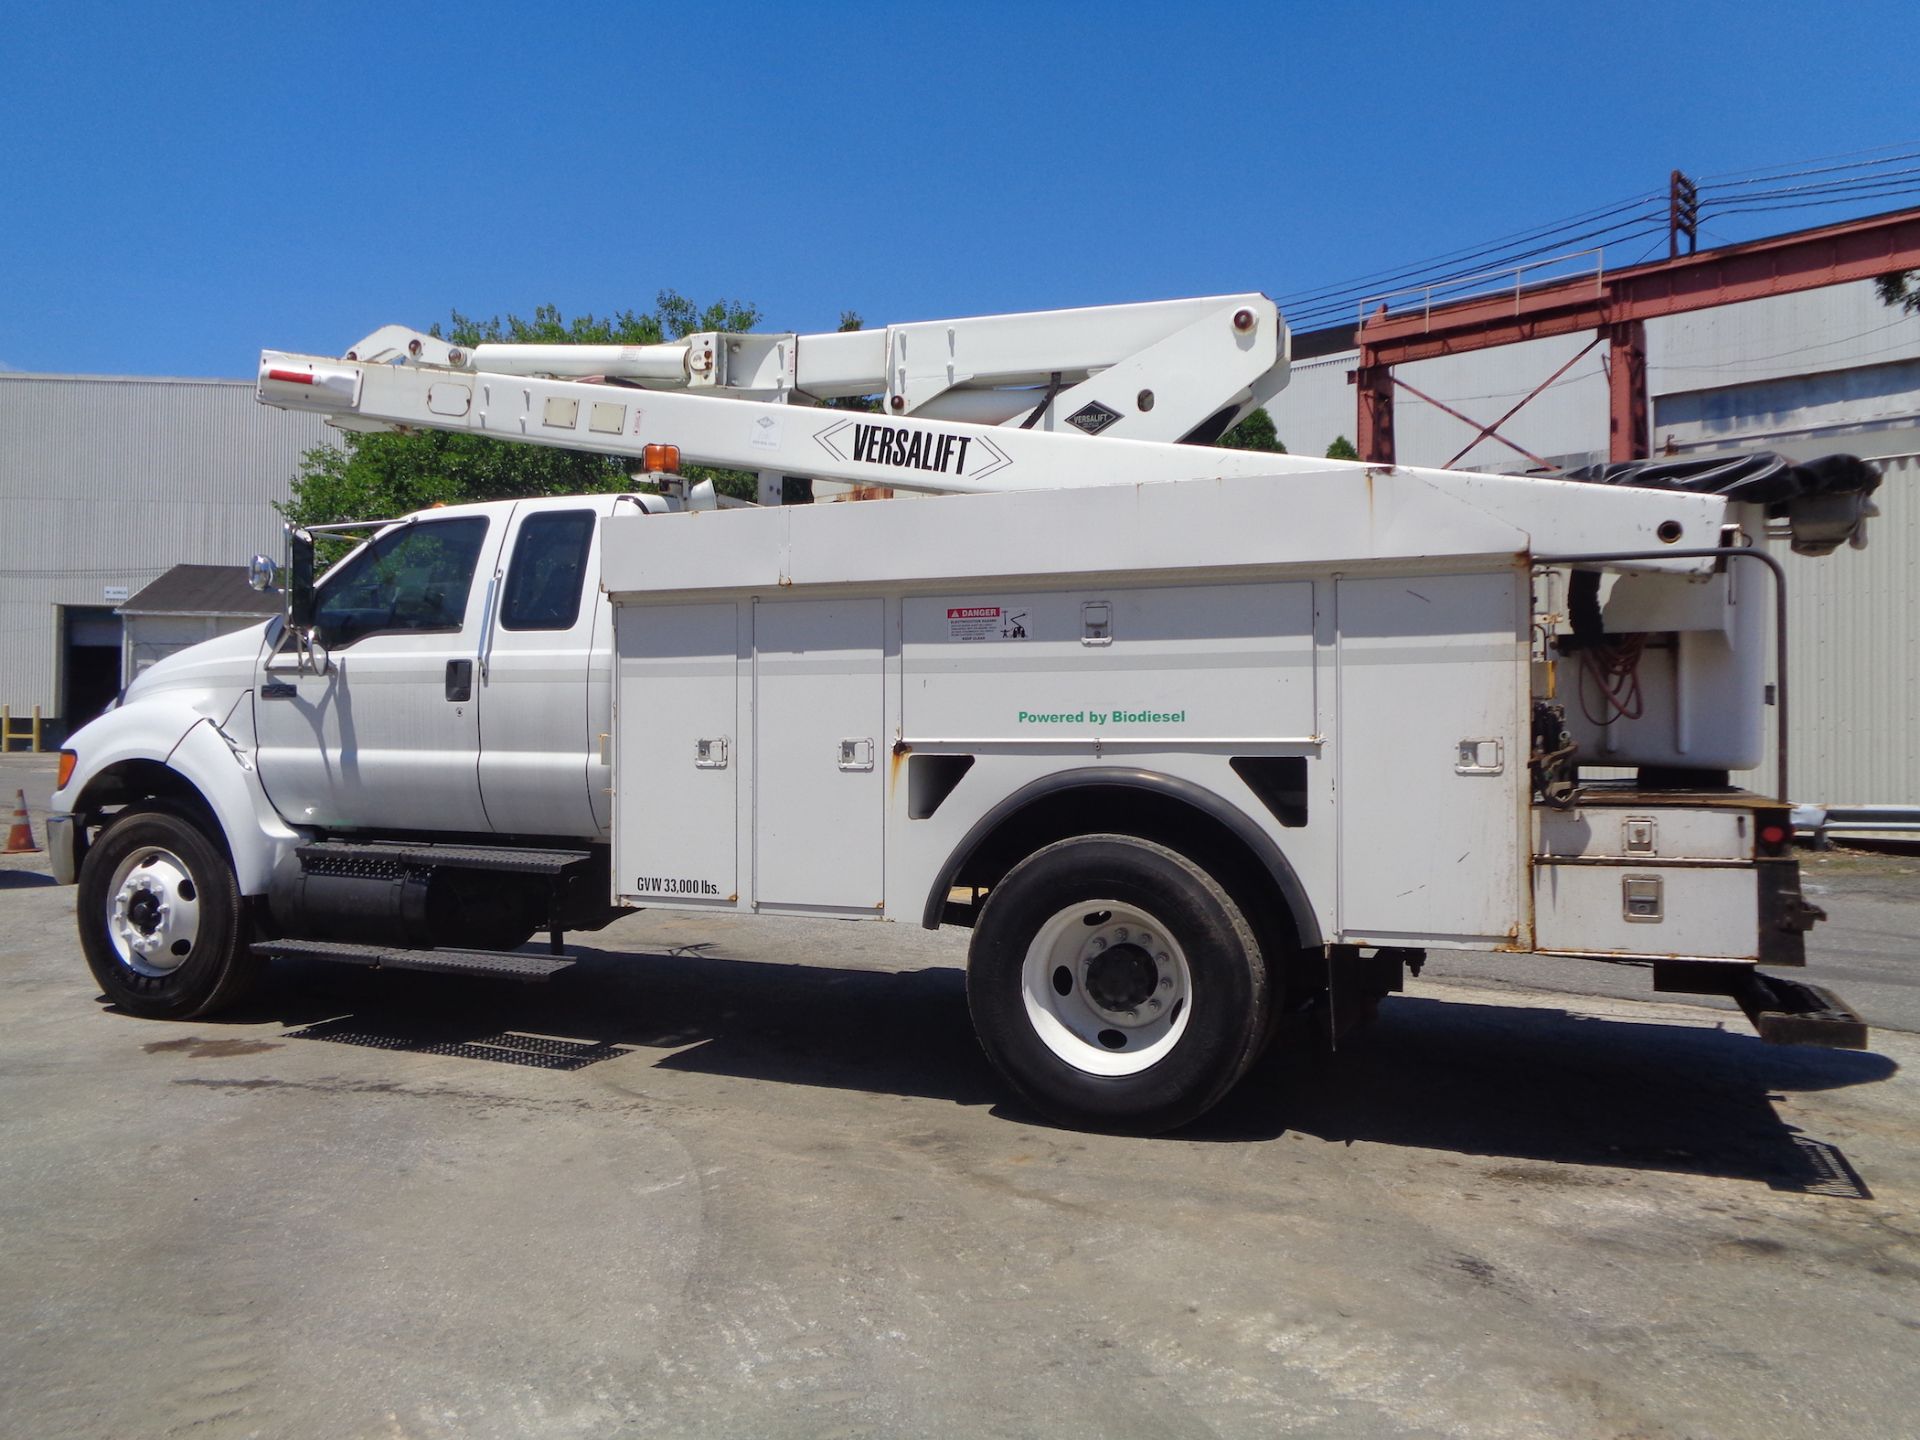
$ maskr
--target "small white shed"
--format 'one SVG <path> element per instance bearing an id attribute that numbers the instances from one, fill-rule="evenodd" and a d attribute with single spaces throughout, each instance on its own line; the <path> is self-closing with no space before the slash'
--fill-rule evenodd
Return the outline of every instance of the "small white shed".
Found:
<path id="1" fill-rule="evenodd" d="M 205 640 L 257 624 L 281 612 L 282 598 L 279 594 L 255 592 L 248 584 L 245 567 L 180 563 L 122 603 L 117 612 L 123 619 L 121 682 L 124 686 L 159 659 Z"/>

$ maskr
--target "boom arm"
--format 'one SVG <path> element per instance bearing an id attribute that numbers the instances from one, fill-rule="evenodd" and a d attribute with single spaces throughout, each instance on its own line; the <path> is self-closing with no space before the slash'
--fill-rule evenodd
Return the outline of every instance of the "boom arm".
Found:
<path id="1" fill-rule="evenodd" d="M 378 363 L 422 363 L 489 373 L 563 378 L 604 377 L 650 389 L 679 389 L 798 404 L 878 394 L 885 413 L 1050 431 L 1066 429 L 1118 438 L 1210 441 L 1244 414 L 1274 397 L 1287 381 L 1291 337 L 1271 301 L 1257 293 L 1161 302 L 991 316 L 814 335 L 701 333 L 654 345 L 482 344 L 468 351 L 403 327 L 386 326 L 350 349 L 346 358 Z"/>
<path id="2" fill-rule="evenodd" d="M 988 318 L 829 336 L 698 334 L 670 344 L 634 347 L 459 347 L 394 326 L 374 333 L 339 360 L 271 351 L 262 354 L 256 393 L 264 404 L 319 413 L 350 430 L 437 429 L 640 459 L 649 445 L 673 445 L 688 462 L 759 472 L 763 502 L 778 503 L 784 475 L 931 493 L 975 493 L 1254 476 L 1297 482 L 1302 523 L 1312 525 L 1313 497 L 1365 484 L 1371 540 L 1419 553 L 1438 542 L 1388 498 L 1395 486 L 1441 491 L 1466 513 L 1497 516 L 1506 526 L 1503 551 L 1650 551 L 1623 568 L 1705 570 L 1688 550 L 1717 543 L 1728 505 L 1721 497 L 1393 467 L 1167 442 L 1209 430 L 1284 383 L 1286 335 L 1272 304 L 1258 295 Z M 878 391 L 887 396 L 880 414 L 818 407 L 819 398 Z M 1675 546 L 1686 558 L 1659 558 L 1659 546 Z"/>
<path id="3" fill-rule="evenodd" d="M 604 453 L 640 460 L 648 444 L 674 444 L 688 462 L 758 471 L 764 476 L 800 475 L 915 491 L 966 493 L 1124 483 L 1327 467 L 1279 455 L 1124 440 L 1090 444 L 1075 428 L 1059 433 L 728 398 L 691 389 L 643 390 L 590 381 L 504 374 L 410 361 L 401 365 L 267 352 L 261 358 L 257 394 L 266 405 L 323 413 L 343 429 L 368 430 L 428 428 L 495 435 L 506 440 Z"/>

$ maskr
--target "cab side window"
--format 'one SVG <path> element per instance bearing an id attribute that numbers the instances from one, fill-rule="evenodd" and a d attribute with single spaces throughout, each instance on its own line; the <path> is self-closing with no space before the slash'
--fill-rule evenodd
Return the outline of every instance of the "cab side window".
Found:
<path id="1" fill-rule="evenodd" d="M 323 642 L 337 648 L 370 634 L 389 632 L 457 631 L 463 627 L 473 576 L 489 522 L 483 517 L 464 517 L 450 520 L 412 523 L 381 536 L 326 580 L 316 600 L 315 623 Z"/>
<path id="2" fill-rule="evenodd" d="M 597 518 L 593 510 L 542 512 L 525 517 L 520 525 L 511 560 L 501 612 L 501 625 L 508 630 L 569 630 L 574 626 L 580 611 L 588 555 Z"/>

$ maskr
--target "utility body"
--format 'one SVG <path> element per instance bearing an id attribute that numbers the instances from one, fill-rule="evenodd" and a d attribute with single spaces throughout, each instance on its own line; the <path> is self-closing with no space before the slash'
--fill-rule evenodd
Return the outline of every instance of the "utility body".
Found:
<path id="1" fill-rule="evenodd" d="M 1737 995 L 1768 1038 L 1864 1044 L 1864 1026 L 1828 994 L 1756 970 L 1801 964 L 1814 910 L 1801 899 L 1785 801 L 1727 783 L 1763 759 L 1777 568 L 1754 539 L 1796 517 L 1725 495 L 1351 464 L 1204 445 L 1284 385 L 1289 339 L 1271 301 L 1251 295 L 809 336 L 705 335 L 651 347 L 459 346 L 389 327 L 340 358 L 263 354 L 259 398 L 361 429 L 439 427 L 644 459 L 648 491 L 451 506 L 352 529 L 361 543 L 313 584 L 311 535 L 291 532 L 285 617 L 154 666 L 70 744 L 50 829 L 60 879 L 80 882 L 80 933 L 100 983 L 129 1009 L 181 1016 L 223 1004 L 268 955 L 537 979 L 565 965 L 561 937 L 641 907 L 890 919 L 971 927 L 968 998 L 983 1046 L 1006 1080 L 1065 1122 L 1152 1131 L 1195 1117 L 1239 1079 L 1289 1010 L 1318 1012 L 1336 1034 L 1438 947 L 1651 963 L 1656 987 Z M 779 504 L 787 476 L 950 495 L 875 503 Z M 758 471 L 763 505 L 730 508 L 679 476 L 680 460 Z M 1815 549 L 1861 533 L 1864 509 L 1827 508 Z M 877 411 L 822 404 L 871 394 Z"/>

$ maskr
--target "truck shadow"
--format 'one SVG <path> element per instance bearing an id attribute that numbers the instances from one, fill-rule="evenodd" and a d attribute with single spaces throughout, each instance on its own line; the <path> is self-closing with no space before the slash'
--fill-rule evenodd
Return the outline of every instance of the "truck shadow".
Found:
<path id="1" fill-rule="evenodd" d="M 1330 1052 L 1278 1044 L 1229 1099 L 1182 1135 L 1193 1142 L 1264 1139 L 1292 1131 L 1340 1144 L 1366 1142 L 1558 1165 L 1619 1167 L 1761 1181 L 1773 1188 L 1865 1197 L 1866 1185 L 1836 1147 L 1787 1126 L 1771 1102 L 1787 1096 L 1883 1081 L 1899 1069 L 1893 1060 L 1875 1053 L 1767 1045 L 1749 1032 L 1736 1014 L 1717 1027 L 1597 1018 L 1555 1009 L 1407 995 L 1387 1000 L 1376 1023 Z M 1549 1171 L 1529 1175 L 1517 1167 L 1510 1178 L 1555 1183 Z"/>
<path id="2" fill-rule="evenodd" d="M 1872 1083 L 1896 1073 L 1894 1061 L 1875 1053 L 1768 1047 L 1729 1019 L 1727 1028 L 1594 1018 L 1562 1010 L 1414 995 L 1391 998 L 1377 1023 L 1328 1054 L 1313 1045 L 1303 1022 L 1285 1026 L 1273 1050 L 1229 1098 L 1199 1122 L 1158 1143 L 1243 1143 L 1273 1140 L 1291 1131 L 1339 1144 L 1371 1143 L 1558 1165 L 1620 1167 L 1759 1181 L 1780 1189 L 1866 1194 L 1844 1155 L 1784 1124 L 1770 1101 L 1784 1095 Z M 734 960 L 689 946 L 672 953 L 613 954 L 574 947 L 581 963 L 547 985 L 530 986 L 281 962 L 252 1012 L 230 1018 L 292 1025 L 287 1037 L 566 1071 L 630 1056 L 661 1069 L 985 1106 L 1027 1124 L 1047 1123 L 1007 1099 L 973 1038 L 958 967 L 885 972 Z"/>

